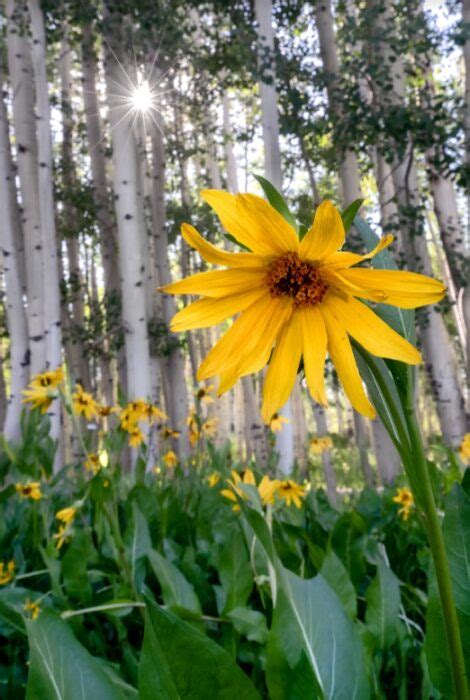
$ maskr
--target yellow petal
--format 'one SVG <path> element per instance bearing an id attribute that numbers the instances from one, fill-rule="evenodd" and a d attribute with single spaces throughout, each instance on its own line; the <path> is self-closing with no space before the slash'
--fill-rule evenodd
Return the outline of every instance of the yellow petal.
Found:
<path id="1" fill-rule="evenodd" d="M 302 347 L 300 340 L 301 336 L 301 329 L 300 314 L 295 310 L 290 320 L 284 327 L 275 346 L 264 384 L 263 393 L 262 417 L 265 422 L 269 423 L 273 415 L 286 403 L 293 389 L 301 357 Z"/>
<path id="2" fill-rule="evenodd" d="M 214 190 L 204 190 L 201 194 L 202 198 L 213 208 L 225 229 L 237 239 L 240 243 L 259 255 L 278 255 L 284 252 L 298 250 L 298 239 L 294 230 L 278 212 L 267 202 L 256 195 L 246 194 L 233 195 L 224 191 Z"/>
<path id="3" fill-rule="evenodd" d="M 340 380 L 349 399 L 353 407 L 360 413 L 370 418 L 374 418 L 376 414 L 365 393 L 362 382 L 356 363 L 349 339 L 345 330 L 339 326 L 337 320 L 331 313 L 326 305 L 322 304 L 320 308 L 325 322 L 328 340 L 328 350 Z"/>
<path id="4" fill-rule="evenodd" d="M 260 327 L 260 323 L 272 310 L 274 299 L 267 293 L 249 307 L 235 320 L 230 328 L 210 351 L 199 367 L 197 378 L 200 381 L 224 372 L 229 368 L 237 364 L 240 358 L 240 354 L 245 351 L 250 352 L 258 337 L 256 334 Z"/>
<path id="5" fill-rule="evenodd" d="M 365 292 L 364 288 L 359 286 L 345 277 L 345 273 L 350 271 L 344 269 L 338 270 L 324 265 L 321 269 L 321 277 L 330 287 L 339 293 L 343 293 L 346 298 L 348 295 L 359 296 L 380 303 L 385 303 L 387 296 L 384 290 L 372 288 Z"/>
<path id="6" fill-rule="evenodd" d="M 247 468 L 244 473 L 243 478 L 243 483 L 251 485 L 256 485 L 256 483 L 254 475 L 252 470 L 248 468 Z"/>
<path id="7" fill-rule="evenodd" d="M 426 276 L 411 272 L 394 270 L 357 269 L 342 270 L 341 275 L 346 282 L 355 286 L 361 291 L 353 295 L 368 299 L 373 299 L 374 290 L 381 289 L 384 294 L 383 302 L 403 308 L 414 308 L 438 302 L 445 294 L 445 288 L 442 283 Z"/>
<path id="8" fill-rule="evenodd" d="M 327 406 L 327 401 L 324 382 L 324 369 L 327 347 L 327 337 L 324 320 L 322 314 L 317 306 L 300 309 L 301 327 L 301 337 L 305 374 L 308 387 L 314 400 L 323 405 Z"/>
<path id="9" fill-rule="evenodd" d="M 263 266 L 265 259 L 261 256 L 250 253 L 234 253 L 225 251 L 218 248 L 204 239 L 192 225 L 184 223 L 181 228 L 183 237 L 190 246 L 197 250 L 203 259 L 210 263 L 222 266 L 233 267 L 259 267 Z"/>
<path id="10" fill-rule="evenodd" d="M 253 339 L 256 342 L 245 345 L 243 354 L 240 355 L 237 364 L 226 374 L 232 373 L 230 379 L 231 383 L 229 388 L 236 382 L 239 377 L 258 372 L 266 365 L 269 359 L 273 345 L 280 332 L 291 316 L 293 308 L 291 300 L 287 298 L 278 298 L 272 300 L 272 304 L 269 310 L 261 321 L 259 321 Z M 222 394 L 220 386 L 218 391 Z"/>
<path id="11" fill-rule="evenodd" d="M 372 251 L 364 255 L 360 255 L 349 252 L 336 252 L 325 261 L 325 265 L 334 269 L 347 268 L 373 258 L 381 251 L 389 246 L 393 242 L 394 237 L 391 233 L 381 237 L 379 242 Z"/>
<path id="12" fill-rule="evenodd" d="M 351 297 L 346 301 L 341 297 L 332 293 L 327 295 L 321 308 L 328 307 L 340 325 L 368 351 L 377 356 L 396 360 L 410 364 L 419 364 L 422 359 L 418 350 L 381 319 L 370 309 L 362 303 Z"/>
<path id="13" fill-rule="evenodd" d="M 336 207 L 329 200 L 325 200 L 319 206 L 316 211 L 313 223 L 300 245 L 300 257 L 303 259 L 315 260 L 319 261 L 324 260 L 340 249 L 344 242 L 345 235 L 344 228 L 340 214 Z"/>
<path id="14" fill-rule="evenodd" d="M 253 269 L 241 269 L 219 270 L 198 273 L 162 288 L 162 291 L 171 294 L 199 294 L 207 297 L 218 298 L 245 292 L 249 290 L 263 285 L 266 271 L 260 268 Z"/>
<path id="15" fill-rule="evenodd" d="M 226 319 L 244 310 L 266 292 L 263 288 L 259 287 L 244 293 L 218 299 L 208 298 L 201 299 L 189 305 L 177 313 L 173 318 L 170 325 L 171 330 L 175 332 L 179 332 L 197 328 L 204 328 L 216 325 Z"/>

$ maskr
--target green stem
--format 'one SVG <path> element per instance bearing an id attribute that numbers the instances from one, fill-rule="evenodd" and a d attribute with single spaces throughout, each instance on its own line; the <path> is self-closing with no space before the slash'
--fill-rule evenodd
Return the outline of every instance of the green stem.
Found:
<path id="1" fill-rule="evenodd" d="M 412 398 L 409 395 L 405 411 L 406 418 L 413 451 L 412 461 L 409 467 L 414 475 L 415 487 L 418 491 L 416 499 L 422 508 L 425 526 L 433 559 L 441 603 L 449 657 L 456 700 L 468 700 L 468 695 L 465 664 L 461 641 L 459 624 L 452 592 L 452 585 L 447 555 L 443 536 L 428 470 L 421 434 L 417 420 Z"/>
<path id="2" fill-rule="evenodd" d="M 389 433 L 390 437 L 394 443 L 400 455 L 410 457 L 410 438 L 395 401 L 381 373 L 370 359 L 368 355 L 359 344 L 354 343 L 354 347 L 361 355 L 367 364 L 382 395 L 385 402 L 389 408 L 393 423 L 398 434 L 399 439 Z"/>

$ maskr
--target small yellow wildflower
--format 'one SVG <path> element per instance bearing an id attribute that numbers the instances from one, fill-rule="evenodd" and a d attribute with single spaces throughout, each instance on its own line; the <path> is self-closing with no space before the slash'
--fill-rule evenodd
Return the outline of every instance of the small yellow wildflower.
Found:
<path id="1" fill-rule="evenodd" d="M 201 427 L 201 431 L 204 437 L 208 438 L 212 438 L 216 436 L 217 430 L 217 426 L 219 422 L 219 419 L 214 417 L 206 420 Z"/>
<path id="2" fill-rule="evenodd" d="M 211 488 L 215 487 L 220 480 L 220 475 L 218 472 L 214 472 L 207 478 L 207 482 L 210 488 Z"/>
<path id="3" fill-rule="evenodd" d="M 61 384 L 64 380 L 64 376 L 62 368 L 59 367 L 58 369 L 51 371 L 46 371 L 40 374 L 38 374 L 33 378 L 29 384 L 30 389 L 48 388 L 50 389 L 55 388 Z"/>
<path id="4" fill-rule="evenodd" d="M 148 402 L 145 406 L 142 417 L 145 420 L 150 424 L 158 422 L 164 422 L 168 420 L 168 416 L 158 407 Z"/>
<path id="5" fill-rule="evenodd" d="M 91 453 L 87 455 L 87 459 L 84 464 L 86 471 L 91 471 L 95 474 L 99 472 L 101 467 L 99 455 L 95 453 Z"/>
<path id="6" fill-rule="evenodd" d="M 55 395 L 50 393 L 50 389 L 27 389 L 22 392 L 24 397 L 22 402 L 31 404 L 32 409 L 40 409 L 41 413 L 46 413 L 55 398 Z"/>
<path id="7" fill-rule="evenodd" d="M 305 487 L 300 485 L 292 480 L 286 479 L 278 483 L 277 492 L 280 498 L 284 499 L 288 507 L 293 502 L 298 509 L 302 506 L 301 499 L 305 494 Z"/>
<path id="8" fill-rule="evenodd" d="M 270 421 L 270 427 L 271 431 L 275 432 L 279 432 L 282 430 L 283 424 L 289 424 L 289 419 L 277 413 L 274 413 Z"/>
<path id="9" fill-rule="evenodd" d="M 23 609 L 31 618 L 33 620 L 37 619 L 41 611 L 41 609 L 38 603 L 34 601 L 27 599 L 24 604 Z"/>
<path id="10" fill-rule="evenodd" d="M 83 415 L 86 420 L 91 420 L 98 416 L 98 405 L 92 395 L 84 390 L 80 384 L 77 384 L 74 392 L 72 396 L 72 403 L 74 411 L 78 416 Z"/>
<path id="11" fill-rule="evenodd" d="M 193 412 L 188 415 L 187 422 L 188 427 L 190 444 L 194 447 L 200 438 L 201 437 L 201 433 L 198 426 L 198 422 L 196 414 Z"/>
<path id="12" fill-rule="evenodd" d="M 321 437 L 315 437 L 311 439 L 310 444 L 310 449 L 312 453 L 317 455 L 322 454 L 327 451 L 331 449 L 333 444 L 331 438 L 328 436 L 323 436 Z"/>
<path id="13" fill-rule="evenodd" d="M 32 403 L 32 409 L 39 408 L 42 413 L 46 413 L 53 401 L 57 396 L 55 389 L 63 382 L 64 378 L 62 368 L 58 368 L 57 370 L 44 372 L 35 376 L 29 384 L 27 389 L 22 392 L 24 396 L 23 403 Z"/>
<path id="14" fill-rule="evenodd" d="M 216 400 L 211 395 L 215 388 L 216 387 L 212 384 L 206 387 L 202 387 L 197 391 L 196 395 L 196 399 L 201 403 L 210 404 Z"/>
<path id="15" fill-rule="evenodd" d="M 268 475 L 264 475 L 261 480 L 258 486 L 258 491 L 260 495 L 261 499 L 263 505 L 273 504 L 274 502 L 275 495 L 279 487 L 280 482 L 277 480 L 271 480 Z"/>
<path id="16" fill-rule="evenodd" d="M 164 427 L 161 431 L 161 435 L 163 439 L 168 439 L 172 438 L 176 439 L 180 437 L 181 433 L 178 431 L 168 427 Z"/>
<path id="17" fill-rule="evenodd" d="M 7 563 L 0 561 L 0 586 L 9 583 L 13 579 L 16 566 L 13 560 L 11 560 Z"/>
<path id="18" fill-rule="evenodd" d="M 398 511 L 398 515 L 402 517 L 404 521 L 407 521 L 414 505 L 414 500 L 412 492 L 406 487 L 401 488 L 397 488 L 397 492 L 395 496 L 392 500 L 396 503 L 401 505 L 401 507 Z"/>
<path id="19" fill-rule="evenodd" d="M 29 482 L 26 484 L 16 484 L 15 488 L 18 494 L 24 499 L 28 498 L 32 500 L 40 500 L 42 497 L 41 486 L 40 482 Z"/>
<path id="20" fill-rule="evenodd" d="M 134 426 L 134 427 L 128 430 L 129 436 L 129 447 L 139 447 L 142 442 L 144 441 L 145 437 L 143 433 L 138 426 Z"/>
<path id="21" fill-rule="evenodd" d="M 162 458 L 163 461 L 166 466 L 166 467 L 171 468 L 175 467 L 178 463 L 178 458 L 174 451 L 170 450 L 165 453 L 165 454 Z"/>
<path id="22" fill-rule="evenodd" d="M 466 433 L 459 448 L 459 454 L 462 461 L 466 464 L 470 462 L 470 433 Z"/>
<path id="23" fill-rule="evenodd" d="M 244 471 L 242 478 L 234 469 L 231 473 L 232 479 L 226 481 L 230 488 L 224 489 L 220 492 L 224 497 L 236 503 L 231 509 L 236 512 L 240 510 L 235 493 L 241 498 L 246 499 L 247 495 L 244 490 L 240 486 L 241 484 L 256 485 L 254 474 L 249 468 Z"/>
<path id="24" fill-rule="evenodd" d="M 106 418 L 111 415 L 114 411 L 113 407 L 105 405 L 99 404 L 97 404 L 96 407 L 97 413 L 100 418 Z"/>
<path id="25" fill-rule="evenodd" d="M 71 523 L 74 519 L 77 512 L 77 508 L 73 506 L 69 506 L 60 510 L 56 513 L 55 518 L 64 523 L 67 524 Z"/>
<path id="26" fill-rule="evenodd" d="M 71 535 L 71 531 L 69 525 L 61 524 L 57 533 L 53 534 L 53 537 L 56 541 L 56 549 L 60 550 L 64 543 L 70 539 Z"/>

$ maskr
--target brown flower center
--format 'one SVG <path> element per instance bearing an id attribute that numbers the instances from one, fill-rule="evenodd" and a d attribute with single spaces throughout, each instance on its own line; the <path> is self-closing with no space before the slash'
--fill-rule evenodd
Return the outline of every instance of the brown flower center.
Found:
<path id="1" fill-rule="evenodd" d="M 328 286 L 322 279 L 319 273 L 313 264 L 307 261 L 302 261 L 296 253 L 287 253 L 270 264 L 267 277 L 267 283 L 272 297 L 287 296 L 292 298 L 295 306 L 299 307 L 310 306 L 320 303 L 328 290 Z"/>

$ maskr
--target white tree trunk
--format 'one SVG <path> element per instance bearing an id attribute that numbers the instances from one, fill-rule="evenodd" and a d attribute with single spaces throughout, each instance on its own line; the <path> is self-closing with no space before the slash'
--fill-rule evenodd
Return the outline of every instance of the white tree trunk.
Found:
<path id="1" fill-rule="evenodd" d="M 360 466 L 365 480 L 366 486 L 373 486 L 375 481 L 374 474 L 369 461 L 369 441 L 365 419 L 357 411 L 353 410 L 354 430 L 356 443 L 359 453 Z"/>
<path id="2" fill-rule="evenodd" d="M 15 233 L 16 218 L 13 208 L 17 206 L 15 181 L 12 166 L 7 115 L 3 97 L 0 95 L 0 209 L 2 220 L 0 227 L 0 246 L 3 257 L 3 270 L 6 295 L 5 304 L 6 318 L 10 341 L 10 389 L 3 428 L 3 434 L 7 440 L 17 440 L 20 436 L 20 417 L 22 406 L 22 391 L 29 381 L 29 354 L 27 321 L 22 296 L 21 279 Z"/>
<path id="3" fill-rule="evenodd" d="M 377 418 L 371 422 L 374 447 L 378 474 L 383 485 L 392 485 L 401 470 L 401 459 L 389 435 L 380 419 Z"/>
<path id="4" fill-rule="evenodd" d="M 145 291 L 146 265 L 142 255 L 141 238 L 145 235 L 143 217 L 143 200 L 138 194 L 139 176 L 135 141 L 132 131 L 132 117 L 124 100 L 128 86 L 123 72 L 114 55 L 108 52 L 105 63 L 105 73 L 113 153 L 113 175 L 115 207 L 119 245 L 119 255 L 122 291 L 122 314 L 125 336 L 126 376 L 128 398 L 148 397 L 151 379 Z M 113 42 L 114 53 L 118 48 L 112 37 L 107 36 L 109 43 Z"/>
<path id="5" fill-rule="evenodd" d="M 121 321 L 121 291 L 117 242 L 115 232 L 115 222 L 112 215 L 108 180 L 106 172 L 107 159 L 105 151 L 106 147 L 100 114 L 100 105 L 97 93 L 97 61 L 95 55 L 93 28 L 89 25 L 83 27 L 82 58 L 83 100 L 93 188 L 93 196 L 99 233 L 100 249 L 103 268 L 106 299 L 106 315 L 109 325 Z M 113 380 L 110 362 L 104 359 L 100 366 L 102 378 L 103 392 L 108 402 L 113 403 Z M 121 351 L 119 361 L 122 375 L 125 370 L 125 359 Z M 114 310 L 114 319 L 110 310 Z M 125 379 L 122 387 L 125 391 Z"/>
<path id="6" fill-rule="evenodd" d="M 188 441 L 186 420 L 189 412 L 189 408 L 185 376 L 185 363 L 178 336 L 169 331 L 169 324 L 176 311 L 175 299 L 169 294 L 161 294 L 161 305 L 164 323 L 167 330 L 168 352 L 162 359 L 170 390 L 167 396 L 167 405 L 173 429 L 181 432 L 181 437 L 177 442 L 175 446 L 180 457 L 184 457 L 188 450 Z M 157 277 L 161 286 L 165 286 L 171 282 L 170 265 L 168 255 L 168 236 L 166 222 L 165 189 L 165 150 L 162 132 L 156 127 L 152 132 L 153 187 L 154 229 L 153 234 L 157 268 Z"/>
<path id="7" fill-rule="evenodd" d="M 337 491 L 337 483 L 331 456 L 331 452 L 329 450 L 322 453 L 322 461 L 328 497 L 331 505 L 336 506 L 338 498 Z M 318 437 L 326 436 L 328 433 L 328 428 L 326 414 L 324 407 L 312 400 L 311 401 L 316 424 Z"/>
<path id="8" fill-rule="evenodd" d="M 29 346 L 31 357 L 31 373 L 36 374 L 44 370 L 46 363 L 46 340 L 44 330 L 44 276 L 38 184 L 38 159 L 36 131 L 34 81 L 29 43 L 23 27 L 29 24 L 23 6 L 12 0 L 7 1 L 7 41 L 9 73 L 12 91 L 13 122 L 16 142 L 16 158 L 20 185 L 22 218 L 25 246 L 27 289 L 27 311 Z"/>
<path id="9" fill-rule="evenodd" d="M 260 62 L 266 68 L 265 73 L 259 83 L 259 87 L 261 102 L 261 115 L 264 151 L 265 175 L 278 190 L 282 191 L 282 177 L 277 96 L 275 83 L 274 36 L 272 21 L 273 9 L 272 0 L 255 0 L 254 6 L 256 18 L 258 25 L 257 32 L 262 48 L 262 54 Z M 291 403 L 289 399 L 279 413 L 288 419 L 289 423 L 285 424 L 282 431 L 276 433 L 276 449 L 279 455 L 279 468 L 285 475 L 290 472 L 294 463 L 294 429 Z"/>
<path id="10" fill-rule="evenodd" d="M 468 30 L 465 37 L 464 50 L 465 80 L 465 109 L 464 116 L 465 138 L 465 149 L 467 172 L 470 172 L 470 33 Z M 469 338 L 470 332 L 470 284 L 468 279 L 462 297 L 462 306 L 463 316 L 465 320 L 467 335 L 467 379 L 470 379 L 470 342 Z M 470 256 L 470 188 L 467 184 L 467 222 L 464 248 L 467 261 Z M 470 0 L 463 0 L 463 23 L 465 27 L 470 27 Z M 467 412 L 470 413 L 470 391 L 467 386 Z"/>
<path id="11" fill-rule="evenodd" d="M 46 366 L 51 369 L 55 369 L 62 365 L 61 325 L 60 293 L 58 256 L 58 246 L 56 234 L 53 189 L 53 162 L 49 98 L 46 61 L 46 40 L 43 14 L 38 0 L 29 0 L 28 4 L 31 20 L 32 43 L 31 52 L 35 79 L 36 97 L 36 114 L 39 174 L 38 183 L 44 279 L 44 326 L 46 338 Z M 55 400 L 48 411 L 51 422 L 51 438 L 60 439 L 60 401 Z M 61 465 L 58 449 L 54 468 L 59 469 Z"/>

